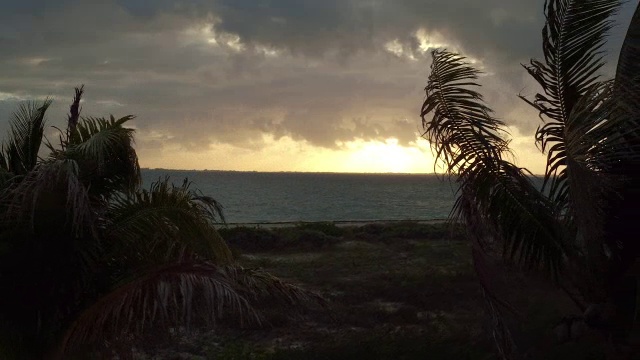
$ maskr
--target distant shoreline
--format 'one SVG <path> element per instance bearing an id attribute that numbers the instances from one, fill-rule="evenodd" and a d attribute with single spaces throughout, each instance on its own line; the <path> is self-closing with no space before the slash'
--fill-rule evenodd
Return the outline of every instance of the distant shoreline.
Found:
<path id="1" fill-rule="evenodd" d="M 440 224 L 445 222 L 449 219 L 443 218 L 445 219 L 439 219 L 419 220 L 415 219 L 395 220 L 347 220 L 325 221 L 292 221 L 270 222 L 257 222 L 241 223 L 237 222 L 233 223 L 216 224 L 217 227 L 257 227 L 255 228 L 263 227 L 270 228 L 291 227 L 304 224 L 325 223 L 333 224 L 340 227 L 355 226 L 361 226 L 371 224 L 384 224 L 405 223 L 428 224 Z"/>
<path id="2" fill-rule="evenodd" d="M 320 174 L 337 175 L 405 175 L 418 176 L 422 175 L 433 176 L 447 176 L 443 173 L 425 172 L 417 172 L 413 173 L 401 172 L 342 172 L 320 171 L 267 171 L 245 170 L 226 170 L 204 169 L 176 169 L 154 168 L 141 168 L 141 170 L 146 171 L 180 172 L 203 172 L 236 173 L 247 173 L 270 174 L 305 174 L 316 175 Z"/>
<path id="3" fill-rule="evenodd" d="M 401 176 L 426 176 L 430 177 L 434 176 L 440 178 L 444 181 L 448 181 L 449 174 L 431 171 L 425 172 L 344 172 L 320 171 L 269 171 L 247 170 L 227 170 L 205 169 L 177 169 L 155 168 L 144 168 L 143 166 L 142 171 L 165 172 L 197 172 L 220 173 L 244 173 L 267 174 L 298 174 L 321 175 L 378 175 Z M 539 178 L 544 178 L 544 174 L 532 174 L 528 177 Z"/>

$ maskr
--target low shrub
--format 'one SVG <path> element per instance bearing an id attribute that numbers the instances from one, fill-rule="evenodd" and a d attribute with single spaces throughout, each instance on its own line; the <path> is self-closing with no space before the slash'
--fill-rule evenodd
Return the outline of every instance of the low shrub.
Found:
<path id="1" fill-rule="evenodd" d="M 270 251 L 279 248 L 278 243 L 281 243 L 280 235 L 275 234 L 271 229 L 242 227 L 235 227 L 233 228 L 223 228 L 218 230 L 223 239 L 225 239 L 227 243 L 234 253 L 243 252 L 249 253 Z"/>

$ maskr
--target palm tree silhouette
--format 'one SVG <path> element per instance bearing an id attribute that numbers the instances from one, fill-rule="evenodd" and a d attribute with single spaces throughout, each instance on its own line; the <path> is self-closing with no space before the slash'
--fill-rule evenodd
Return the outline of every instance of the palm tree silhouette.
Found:
<path id="1" fill-rule="evenodd" d="M 0 309 L 0 354 L 5 358 L 67 357 L 88 346 L 131 339 L 149 329 L 163 329 L 209 325 L 219 320 L 259 324 L 262 318 L 256 306 L 269 299 L 269 304 L 299 304 L 307 300 L 322 301 L 319 297 L 258 270 L 245 269 L 236 264 L 226 244 L 216 231 L 214 223 L 223 221 L 221 206 L 213 199 L 192 190 L 187 180 L 180 186 L 173 185 L 168 178 L 158 180 L 147 189 L 141 189 L 140 169 L 133 145 L 134 130 L 125 126 L 134 116 L 102 118 L 80 117 L 80 105 L 84 89 L 76 88 L 66 131 L 59 131 L 59 143 L 56 147 L 44 137 L 45 115 L 52 100 L 25 103 L 13 114 L 8 140 L 3 143 L 0 153 Z M 46 157 L 39 157 L 42 143 L 50 151 Z"/>
<path id="2" fill-rule="evenodd" d="M 460 55 L 443 50 L 435 50 L 421 115 L 425 136 L 447 173 L 460 185 L 452 216 L 466 223 L 469 237 L 473 243 L 473 257 L 495 319 L 496 339 L 503 357 L 508 358 L 514 350 L 508 331 L 500 319 L 499 297 L 491 291 L 490 280 L 483 270 L 485 258 L 498 249 L 505 259 L 514 260 L 527 267 L 543 269 L 553 276 L 584 313 L 584 322 L 602 332 L 616 344 L 624 343 L 632 326 L 636 310 L 636 279 L 632 269 L 640 251 L 635 225 L 640 204 L 640 9 L 636 9 L 621 51 L 614 80 L 604 80 L 597 74 L 605 63 L 601 49 L 613 24 L 611 19 L 622 3 L 616 0 L 550 0 L 545 3 L 546 24 L 542 30 L 544 61 L 533 60 L 524 67 L 544 90 L 532 99 L 519 96 L 537 110 L 544 123 L 536 131 L 536 143 L 548 156 L 543 188 L 539 190 L 531 181 L 527 170 L 519 168 L 509 161 L 509 143 L 504 125 L 484 102 L 481 94 L 476 91 L 479 72 Z"/>

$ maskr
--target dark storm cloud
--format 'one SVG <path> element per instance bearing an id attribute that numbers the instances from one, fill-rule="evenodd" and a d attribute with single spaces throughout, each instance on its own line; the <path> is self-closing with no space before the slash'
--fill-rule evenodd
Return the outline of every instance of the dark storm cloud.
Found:
<path id="1" fill-rule="evenodd" d="M 519 63 L 540 55 L 540 31 L 543 21 L 541 0 L 459 0 L 437 1 L 415 0 L 279 0 L 152 1 L 136 0 L 94 1 L 0 1 L 0 117 L 20 98 L 55 96 L 58 100 L 51 117 L 62 120 L 74 85 L 84 83 L 87 87 L 85 111 L 92 114 L 137 114 L 136 126 L 140 129 L 139 147 L 175 143 L 190 149 L 204 149 L 211 143 L 219 142 L 248 147 L 260 146 L 261 135 L 286 136 L 328 148 L 353 139 L 383 139 L 395 137 L 405 144 L 415 139 L 419 123 L 417 116 L 429 64 L 428 55 L 420 51 L 416 31 L 423 28 L 434 40 L 479 60 L 489 74 L 485 79 L 487 100 L 504 116 L 513 114 L 514 118 L 505 120 L 529 133 L 538 125 L 537 120 L 518 117 L 522 105 L 514 95 L 525 87 L 529 94 L 536 90 L 526 81 Z M 405 52 L 395 54 L 386 48 L 392 40 Z M 628 19 L 634 4 L 627 4 L 621 18 Z M 620 30 L 610 46 L 619 45 Z"/>
<path id="2" fill-rule="evenodd" d="M 462 43 L 468 50 L 478 54 L 501 50 L 497 56 L 528 56 L 537 48 L 532 41 L 532 30 L 538 30 L 542 17 L 540 1 L 524 0 L 459 0 L 437 1 L 411 0 L 380 1 L 366 0 L 327 0 L 323 1 L 273 0 L 258 1 L 246 0 L 217 0 L 212 7 L 222 20 L 221 29 L 238 34 L 248 41 L 283 46 L 293 51 L 314 55 L 333 48 L 349 52 L 373 48 L 380 39 L 407 39 L 420 27 L 441 32 Z"/>

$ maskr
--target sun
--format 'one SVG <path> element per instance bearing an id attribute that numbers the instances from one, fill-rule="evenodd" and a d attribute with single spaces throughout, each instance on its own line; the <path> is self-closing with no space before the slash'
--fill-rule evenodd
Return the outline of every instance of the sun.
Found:
<path id="1" fill-rule="evenodd" d="M 396 138 L 389 138 L 384 141 L 355 141 L 346 144 L 346 153 L 348 154 L 342 165 L 345 169 L 350 169 L 355 172 L 382 173 L 425 173 L 431 170 L 429 166 L 433 164 L 433 160 L 428 149 L 428 143 L 423 140 L 417 140 L 408 144 L 408 146 L 402 146 Z"/>
<path id="2" fill-rule="evenodd" d="M 365 140 L 359 139 L 338 143 L 336 148 L 317 147 L 304 141 L 297 141 L 289 137 L 282 137 L 277 139 L 272 136 L 264 136 L 260 149 L 244 149 L 228 144 L 212 144 L 208 149 L 197 151 L 181 148 L 178 144 L 170 148 L 171 137 L 151 133 L 140 136 L 142 142 L 150 142 L 164 141 L 166 146 L 159 151 L 141 150 L 142 166 L 154 168 L 236 170 L 243 171 L 277 171 L 364 173 L 433 173 L 433 158 L 427 141 L 421 138 L 403 144 L 396 138 L 388 138 L 384 140 Z"/>

